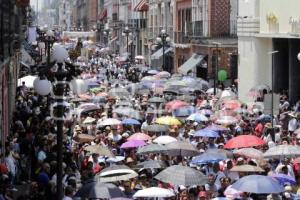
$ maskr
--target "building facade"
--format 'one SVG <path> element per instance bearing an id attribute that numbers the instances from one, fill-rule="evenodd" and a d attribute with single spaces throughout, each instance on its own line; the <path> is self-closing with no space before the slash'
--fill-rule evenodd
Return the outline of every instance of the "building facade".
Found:
<path id="1" fill-rule="evenodd" d="M 300 51 L 299 38 L 300 34 L 299 23 L 300 15 L 297 8 L 300 2 L 296 0 L 289 0 L 285 1 L 275 0 L 266 0 L 262 1 L 256 0 L 239 0 L 239 7 L 238 33 L 239 41 L 239 61 L 238 66 L 239 84 L 239 97 L 245 101 L 254 101 L 247 94 L 251 88 L 261 84 L 267 84 L 272 90 L 272 84 L 275 93 L 288 93 L 291 101 L 294 102 L 298 101 L 300 97 L 300 89 L 299 85 L 300 75 L 300 62 L 297 57 Z"/>

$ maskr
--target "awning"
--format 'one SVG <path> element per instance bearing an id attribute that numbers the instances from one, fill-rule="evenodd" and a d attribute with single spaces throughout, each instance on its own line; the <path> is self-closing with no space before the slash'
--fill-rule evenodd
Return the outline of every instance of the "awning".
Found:
<path id="1" fill-rule="evenodd" d="M 161 59 L 159 58 L 163 56 L 163 48 L 160 48 L 160 49 L 156 51 L 156 52 L 151 55 L 151 59 Z M 164 50 L 164 54 L 166 54 L 174 49 L 171 48 L 173 47 L 168 47 L 170 48 L 165 48 Z"/>
<path id="2" fill-rule="evenodd" d="M 205 55 L 193 54 L 184 64 L 179 67 L 179 73 L 186 74 L 191 70 L 194 68 L 204 59 Z"/>
<path id="3" fill-rule="evenodd" d="M 104 20 L 107 16 L 107 9 L 104 9 L 99 16 L 99 20 Z"/>
<path id="4" fill-rule="evenodd" d="M 149 10 L 149 6 L 147 2 L 147 0 L 142 0 L 135 6 L 134 11 L 139 12 L 147 12 Z"/>

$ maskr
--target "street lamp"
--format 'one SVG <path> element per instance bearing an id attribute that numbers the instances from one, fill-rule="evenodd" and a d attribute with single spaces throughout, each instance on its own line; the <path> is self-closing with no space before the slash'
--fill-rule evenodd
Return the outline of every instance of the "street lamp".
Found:
<path id="1" fill-rule="evenodd" d="M 64 115 L 66 102 L 65 104 L 64 100 L 65 86 L 70 83 L 70 88 L 74 88 L 74 93 L 78 92 L 85 87 L 80 86 L 76 86 L 76 84 L 84 83 L 83 81 L 73 80 L 76 76 L 80 75 L 80 71 L 76 67 L 69 63 L 64 62 L 68 57 L 68 51 L 60 45 L 56 45 L 53 49 L 53 59 L 55 62 L 56 69 L 53 71 L 53 66 L 47 65 L 46 69 L 40 70 L 39 78 L 34 82 L 34 88 L 37 93 L 41 95 L 48 95 L 52 90 L 56 101 L 55 106 L 51 107 L 56 110 L 52 114 L 53 119 L 57 120 L 57 181 L 56 179 L 57 187 L 57 195 L 56 199 L 61 200 L 63 197 L 63 186 L 62 182 L 63 176 L 63 170 L 62 166 L 63 160 L 63 135 Z"/>
<path id="2" fill-rule="evenodd" d="M 218 73 L 218 69 L 219 53 L 219 46 L 223 45 L 222 44 L 217 42 L 212 42 L 212 44 L 216 45 L 217 52 L 216 57 L 216 61 L 214 75 L 214 95 L 216 95 L 217 79 Z"/>
<path id="3" fill-rule="evenodd" d="M 156 39 L 157 43 L 162 44 L 163 52 L 163 60 L 162 69 L 165 70 L 165 45 L 167 45 L 171 40 L 169 36 L 163 28 L 161 31 L 161 32 Z"/>
<path id="4" fill-rule="evenodd" d="M 276 50 L 272 51 L 267 53 L 272 56 L 272 60 L 271 73 L 271 120 L 272 128 L 274 128 L 273 124 L 274 122 L 273 117 L 274 119 L 274 104 L 273 106 L 274 102 L 274 74 L 275 54 L 280 52 Z"/>
<path id="5" fill-rule="evenodd" d="M 127 36 L 126 37 L 127 51 L 126 49 L 127 53 L 128 55 L 129 53 L 129 40 L 128 42 L 129 36 L 131 36 L 132 35 L 131 30 L 130 31 L 128 26 L 126 26 L 125 29 L 122 34 L 123 36 Z"/>
<path id="6" fill-rule="evenodd" d="M 108 48 L 109 42 L 109 37 L 111 34 L 110 29 L 105 29 L 103 32 L 103 33 L 106 37 L 106 45 Z"/>

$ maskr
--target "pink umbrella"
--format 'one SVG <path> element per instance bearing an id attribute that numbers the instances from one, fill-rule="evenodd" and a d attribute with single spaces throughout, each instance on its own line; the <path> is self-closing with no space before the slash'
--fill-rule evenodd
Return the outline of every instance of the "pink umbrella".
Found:
<path id="1" fill-rule="evenodd" d="M 126 140 L 130 141 L 135 140 L 139 140 L 146 141 L 151 139 L 151 137 L 144 133 L 136 133 L 132 135 Z"/>
<path id="2" fill-rule="evenodd" d="M 146 143 L 142 140 L 130 140 L 132 141 L 128 141 L 122 144 L 121 147 L 122 148 L 124 149 L 129 148 L 135 148 L 146 145 Z"/>
<path id="3" fill-rule="evenodd" d="M 237 190 L 233 188 L 232 188 L 231 184 L 230 186 L 228 186 L 224 192 L 224 194 L 227 198 L 232 199 L 240 198 L 240 196 L 243 192 Z"/>

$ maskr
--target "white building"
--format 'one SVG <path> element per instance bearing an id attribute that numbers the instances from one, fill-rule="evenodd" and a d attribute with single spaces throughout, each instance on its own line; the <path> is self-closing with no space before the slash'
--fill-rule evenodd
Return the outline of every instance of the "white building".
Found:
<path id="1" fill-rule="evenodd" d="M 239 0 L 239 9 L 238 32 L 239 39 L 238 46 L 239 59 L 238 66 L 239 96 L 242 101 L 254 101 L 247 94 L 251 88 L 261 84 L 268 84 L 272 89 L 272 64 L 273 66 L 273 84 L 275 93 L 279 93 L 287 90 L 291 101 L 299 100 L 300 90 L 299 84 L 300 78 L 300 63 L 297 59 L 297 56 L 300 51 L 300 14 L 299 10 L 300 0 Z M 279 52 L 274 54 L 270 53 L 275 50 Z"/>

